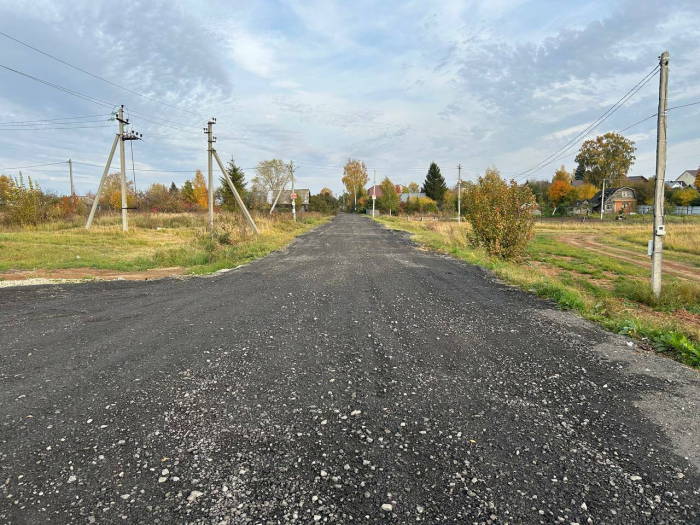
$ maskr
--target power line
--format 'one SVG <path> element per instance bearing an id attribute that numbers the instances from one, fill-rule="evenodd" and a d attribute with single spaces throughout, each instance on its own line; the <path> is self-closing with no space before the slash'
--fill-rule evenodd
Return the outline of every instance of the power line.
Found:
<path id="1" fill-rule="evenodd" d="M 197 125 L 193 125 L 176 121 L 174 121 L 151 115 L 130 109 L 131 108 L 125 107 L 128 114 L 132 113 L 138 116 L 143 116 L 152 118 L 166 122 L 177 124 L 182 126 L 195 128 L 198 129 L 202 126 Z"/>
<path id="2" fill-rule="evenodd" d="M 0 67 L 7 70 L 35 81 L 49 86 L 59 90 L 77 97 L 111 109 L 115 107 L 116 105 L 78 92 L 58 85 L 39 78 L 22 72 L 1 64 Z"/>
<path id="3" fill-rule="evenodd" d="M 113 126 L 108 125 L 106 126 L 84 126 L 62 127 L 45 127 L 23 128 L 12 127 L 8 128 L 0 128 L 0 131 L 23 131 L 30 130 L 34 131 L 43 130 L 61 130 L 84 129 L 107 128 L 112 128 Z"/>
<path id="4" fill-rule="evenodd" d="M 70 117 L 51 119 L 47 119 L 31 121 L 18 121 L 4 122 L 0 122 L 0 125 L 28 124 L 33 123 L 53 122 L 57 121 L 68 120 L 72 120 L 88 118 L 93 118 L 113 115 L 111 113 L 109 114 L 88 115 L 84 116 Z"/>
<path id="5" fill-rule="evenodd" d="M 185 133 L 187 133 L 199 135 L 199 133 L 184 129 L 171 126 L 164 124 L 142 117 L 137 117 L 137 118 L 154 124 L 163 127 L 179 131 Z"/>
<path id="6" fill-rule="evenodd" d="M 60 161 L 62 162 L 57 162 L 44 164 L 25 166 L 0 168 L 0 170 L 1 170 L 24 169 L 38 167 L 50 166 L 54 165 L 65 164 L 68 162 L 66 161 Z"/>
<path id="7" fill-rule="evenodd" d="M 143 169 L 135 168 L 134 167 L 135 171 L 144 172 L 153 172 L 176 173 L 192 173 L 197 171 L 196 169 L 188 170 L 178 170 L 156 169 Z M 85 166 L 96 167 L 104 168 L 104 165 L 89 163 L 79 162 L 74 160 L 73 164 Z M 112 168 L 117 169 L 116 166 Z"/>
<path id="8" fill-rule="evenodd" d="M 1 35 L 59 62 L 75 69 L 85 74 L 128 92 L 149 100 L 176 110 L 192 114 L 192 115 L 203 116 L 203 115 L 184 109 L 178 107 L 158 100 L 125 87 L 117 84 L 83 69 L 58 58 L 37 48 L 30 45 L 0 31 L 0 35 Z"/>
<path id="9" fill-rule="evenodd" d="M 519 174 L 519 178 L 529 173 L 534 173 L 538 171 L 543 167 L 547 165 L 546 162 L 555 157 L 561 152 L 568 149 L 573 144 L 577 142 L 580 137 L 585 136 L 616 112 L 619 108 L 651 80 L 659 68 L 659 66 L 655 66 L 652 71 L 646 75 L 631 89 L 621 98 L 584 130 L 562 147 L 546 158 L 527 170 Z"/>

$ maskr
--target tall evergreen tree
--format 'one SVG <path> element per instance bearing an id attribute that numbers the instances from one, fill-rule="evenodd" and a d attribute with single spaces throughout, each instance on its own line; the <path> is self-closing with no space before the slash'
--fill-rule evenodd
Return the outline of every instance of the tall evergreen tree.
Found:
<path id="1" fill-rule="evenodd" d="M 442 176 L 439 168 L 436 163 L 432 162 L 431 164 L 422 188 L 422 192 L 426 193 L 426 196 L 440 203 L 443 201 L 445 193 L 447 190 L 447 186 L 445 180 Z"/>
<path id="2" fill-rule="evenodd" d="M 242 199 L 245 194 L 245 175 L 241 168 L 235 164 L 233 156 L 229 161 L 227 167 L 227 172 L 234 186 Z M 234 196 L 225 178 L 221 175 L 220 180 L 221 187 L 217 191 L 217 197 L 223 206 L 229 209 L 233 210 L 237 208 L 237 204 Z"/>
<path id="3" fill-rule="evenodd" d="M 168 190 L 171 196 L 176 196 L 179 194 L 179 190 L 173 180 L 169 189 L 170 190 Z"/>

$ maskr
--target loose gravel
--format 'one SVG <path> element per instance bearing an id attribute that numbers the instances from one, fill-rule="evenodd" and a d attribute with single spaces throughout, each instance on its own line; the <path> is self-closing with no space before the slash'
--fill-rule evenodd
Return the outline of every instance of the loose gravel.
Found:
<path id="1" fill-rule="evenodd" d="M 642 350 L 629 340 L 607 333 L 536 298 L 495 281 L 487 272 L 448 258 L 416 250 L 404 233 L 389 231 L 365 217 L 344 215 L 300 237 L 287 251 L 210 279 L 109 282 L 0 289 L 0 402 L 3 406 L 0 433 L 0 522 L 9 524 L 114 523 L 270 524 L 285 523 L 621 523 L 700 523 L 700 379 L 696 371 Z"/>

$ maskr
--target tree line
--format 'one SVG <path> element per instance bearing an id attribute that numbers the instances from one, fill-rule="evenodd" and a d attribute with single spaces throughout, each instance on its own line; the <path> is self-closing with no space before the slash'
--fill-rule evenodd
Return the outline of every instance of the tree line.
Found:
<path id="1" fill-rule="evenodd" d="M 75 195 L 67 196 L 46 192 L 30 177 L 25 178 L 20 171 L 16 179 L 0 174 L 0 220 L 11 224 L 28 225 L 86 215 L 95 195 L 90 193 L 81 198 Z M 169 186 L 155 182 L 142 191 L 136 191 L 132 180 L 126 180 L 128 207 L 153 213 L 162 212 L 172 213 L 205 211 L 208 207 L 208 190 L 205 175 L 197 169 L 192 178 L 186 180 L 179 186 L 173 181 Z M 248 208 L 262 212 L 270 211 L 267 192 L 289 186 L 291 165 L 279 159 L 261 161 L 254 169 L 254 175 L 249 184 L 243 171 L 232 157 L 228 162 L 226 168 L 235 188 Z M 99 204 L 102 210 L 121 210 L 121 173 L 111 173 L 105 178 Z M 316 195 L 310 195 L 308 211 L 328 214 L 337 212 L 340 205 L 330 189 L 324 188 Z M 215 205 L 218 210 L 238 212 L 238 205 L 226 179 L 222 175 L 218 181 L 219 185 L 215 190 Z M 296 207 L 301 210 L 301 197 L 297 196 Z"/>

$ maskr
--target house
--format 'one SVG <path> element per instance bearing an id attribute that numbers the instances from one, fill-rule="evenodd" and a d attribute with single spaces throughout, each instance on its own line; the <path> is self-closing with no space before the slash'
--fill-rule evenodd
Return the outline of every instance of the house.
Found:
<path id="1" fill-rule="evenodd" d="M 675 180 L 677 181 L 672 181 L 667 183 L 667 186 L 671 189 L 681 189 L 686 188 L 689 186 L 688 185 L 685 181 L 681 180 Z"/>
<path id="2" fill-rule="evenodd" d="M 368 189 L 368 194 L 370 197 L 376 193 L 377 198 L 381 197 L 383 193 L 382 190 L 381 185 L 374 185 Z M 398 194 L 402 194 L 403 190 L 403 186 L 400 184 L 396 184 L 395 187 L 396 191 Z"/>
<path id="3" fill-rule="evenodd" d="M 612 188 L 606 189 L 603 202 L 601 202 L 602 198 L 601 192 L 596 193 L 589 203 L 593 212 L 600 212 L 602 203 L 605 214 L 626 214 L 634 212 L 636 205 L 636 193 L 634 189 L 629 187 L 622 187 L 620 188 Z"/>
<path id="4" fill-rule="evenodd" d="M 686 170 L 677 178 L 675 182 L 680 182 L 685 183 L 685 186 L 679 186 L 682 187 L 695 187 L 695 180 L 698 173 L 698 168 L 693 170 Z"/>
<path id="5" fill-rule="evenodd" d="M 569 209 L 569 213 L 573 215 L 590 215 L 591 211 L 591 202 L 587 198 L 583 200 L 579 200 L 575 201 Z"/>
<path id="6" fill-rule="evenodd" d="M 310 189 L 295 189 L 299 205 L 299 209 L 303 209 L 304 211 L 308 211 L 310 195 Z M 283 190 L 280 195 L 276 205 L 276 207 L 287 207 L 291 208 L 291 198 L 292 190 Z M 280 190 L 274 190 L 276 191 L 269 190 L 267 194 L 267 203 L 272 205 Z"/>
<path id="7" fill-rule="evenodd" d="M 630 176 L 632 177 L 627 177 L 626 182 L 629 183 L 645 183 L 649 182 L 649 178 L 642 176 Z"/>

